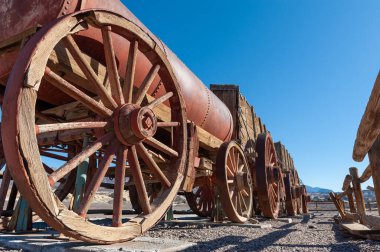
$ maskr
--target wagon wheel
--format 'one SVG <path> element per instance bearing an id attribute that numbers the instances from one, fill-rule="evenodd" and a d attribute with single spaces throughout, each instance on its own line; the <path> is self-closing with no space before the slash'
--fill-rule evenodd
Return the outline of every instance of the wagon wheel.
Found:
<path id="1" fill-rule="evenodd" d="M 192 192 L 185 192 L 185 196 L 189 206 L 192 211 L 197 215 L 201 217 L 211 217 L 214 207 L 214 194 L 213 183 L 211 177 L 204 177 L 198 178 Z"/>
<path id="2" fill-rule="evenodd" d="M 244 153 L 240 147 L 236 142 L 233 141 L 222 144 L 217 153 L 216 166 L 216 177 L 218 189 L 220 194 L 221 204 L 224 212 L 231 221 L 241 223 L 245 222 L 250 218 L 252 209 L 252 178 L 250 172 Z"/>
<path id="3" fill-rule="evenodd" d="M 143 210 L 141 206 L 138 193 L 135 185 L 132 185 L 128 186 L 129 193 L 129 197 L 131 202 L 132 207 L 135 212 L 135 213 L 139 214 L 143 212 Z M 150 203 L 154 202 L 153 201 L 158 195 L 161 189 L 161 184 L 159 183 L 151 183 L 153 184 L 148 184 L 146 187 L 148 198 Z"/>
<path id="4" fill-rule="evenodd" d="M 275 149 L 272 138 L 269 133 L 263 133 L 258 136 L 257 142 L 256 149 L 258 156 L 256 163 L 256 180 L 258 196 L 260 207 L 264 216 L 268 218 L 277 218 L 279 214 L 281 202 L 281 196 L 283 188 L 282 174 L 281 170 L 277 165 L 277 159 Z"/>
<path id="5" fill-rule="evenodd" d="M 286 174 L 284 180 L 284 184 L 286 197 L 285 204 L 286 211 L 289 216 L 295 216 L 297 213 L 297 203 L 295 197 L 295 193 L 293 189 L 293 183 L 294 185 L 292 173 L 290 172 Z"/>
<path id="6" fill-rule="evenodd" d="M 67 236 L 89 242 L 106 244 L 126 241 L 140 235 L 159 221 L 175 198 L 183 178 L 183 166 L 185 159 L 186 133 L 186 118 L 183 100 L 179 91 L 178 85 L 163 51 L 139 27 L 118 15 L 105 11 L 98 10 L 71 14 L 43 27 L 28 43 L 19 57 L 8 81 L 4 104 L 2 134 L 5 150 L 5 155 L 11 167 L 10 171 L 18 186 L 20 191 L 37 214 L 52 227 Z M 48 176 L 44 172 L 38 149 L 46 134 L 64 132 L 81 132 L 74 139 L 81 142 L 82 133 L 91 133 L 90 144 L 78 154 Z M 99 158 L 99 165 L 75 212 L 67 209 L 51 192 L 51 187 L 61 178 L 77 167 L 80 163 L 95 155 Z M 37 111 L 47 102 L 39 102 L 45 89 L 54 89 L 58 93 L 69 98 L 70 102 L 78 102 L 88 109 L 87 117 L 77 121 L 64 120 L 57 123 L 36 125 Z M 116 165 L 115 185 L 112 226 L 98 225 L 85 218 L 92 201 L 110 166 L 114 161 Z M 122 222 L 122 197 L 126 168 L 132 173 L 144 213 Z M 104 45 L 105 60 L 92 58 L 85 54 L 76 40 L 77 32 L 85 32 L 93 34 L 102 34 L 101 45 Z M 63 44 L 67 53 L 62 60 L 58 60 L 62 65 L 69 58 L 73 71 L 66 75 L 56 72 L 48 59 L 54 55 L 53 50 Z M 119 54 L 112 39 L 124 41 L 121 48 L 127 50 L 128 59 L 124 81 L 119 79 L 118 62 L 115 56 Z M 149 202 L 145 186 L 147 180 L 154 180 L 162 184 L 163 189 L 153 202 Z M 134 78 L 142 74 L 136 66 L 141 60 L 150 65 L 143 81 L 138 84 Z M 160 86 L 160 98 L 155 98 L 153 82 Z M 158 164 L 151 155 L 160 156 L 164 161 Z M 162 118 L 158 116 L 161 111 L 168 111 Z M 141 169 L 147 169 L 151 175 L 147 176 Z M 101 80 L 102 73 L 106 84 L 103 85 Z M 175 139 L 172 145 L 168 139 Z"/>
<path id="7" fill-rule="evenodd" d="M 295 198 L 296 202 L 296 208 L 297 214 L 302 214 L 303 210 L 302 198 L 302 194 L 301 191 L 303 190 L 300 185 L 300 181 L 297 170 L 294 169 L 292 172 L 293 174 L 294 183 L 296 190 L 296 194 Z"/>

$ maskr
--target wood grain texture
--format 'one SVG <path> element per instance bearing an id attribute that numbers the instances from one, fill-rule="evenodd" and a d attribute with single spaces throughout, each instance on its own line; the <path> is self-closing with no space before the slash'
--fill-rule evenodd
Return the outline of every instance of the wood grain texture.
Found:
<path id="1" fill-rule="evenodd" d="M 371 171 L 374 187 L 375 195 L 376 197 L 378 212 L 380 216 L 380 153 L 379 155 L 380 147 L 380 138 L 378 137 L 372 146 L 368 153 L 369 158 L 370 162 Z"/>
<path id="2" fill-rule="evenodd" d="M 380 132 L 380 71 L 377 77 L 369 99 L 365 111 L 363 115 L 358 129 L 353 152 L 353 159 L 358 162 L 362 161 L 375 141 L 378 136 Z"/>

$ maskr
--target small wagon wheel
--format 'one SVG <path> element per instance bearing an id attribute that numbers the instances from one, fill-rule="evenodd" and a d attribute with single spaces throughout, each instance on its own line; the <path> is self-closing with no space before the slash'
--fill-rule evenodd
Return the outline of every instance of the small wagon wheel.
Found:
<path id="1" fill-rule="evenodd" d="M 142 234 L 158 222 L 167 210 L 176 196 L 183 178 L 183 167 L 186 156 L 185 148 L 187 136 L 184 103 L 175 77 L 163 51 L 139 26 L 118 15 L 107 11 L 97 10 L 90 10 L 69 15 L 43 27 L 25 46 L 15 65 L 8 81 L 5 97 L 2 130 L 5 155 L 11 167 L 10 171 L 20 191 L 37 214 L 52 227 L 67 236 L 89 242 L 106 244 L 130 240 Z M 97 156 L 99 163 L 76 210 L 70 210 L 51 192 L 54 184 L 74 169 L 86 159 Z M 40 159 L 39 146 L 46 141 L 48 135 L 68 132 L 75 142 L 83 142 L 83 133 L 90 134 L 89 145 L 47 177 Z M 111 164 L 115 164 L 115 182 L 112 223 L 108 226 L 99 225 L 86 219 L 86 214 Z M 55 107 L 47 102 L 46 90 L 52 90 L 69 101 L 82 104 L 87 112 L 86 117 L 76 121 L 65 119 L 58 122 L 46 124 L 38 124 L 39 109 L 44 106 Z M 131 172 L 138 193 L 143 213 L 126 221 L 122 220 L 124 180 L 126 172 Z M 145 186 L 151 181 L 162 183 L 162 189 L 155 200 L 150 204 Z M 125 63 L 125 75 L 119 76 L 118 55 L 123 54 L 115 49 L 125 50 L 129 60 Z M 88 46 L 103 45 L 104 57 L 93 58 L 91 52 L 83 53 Z M 100 34 L 101 41 L 80 43 L 79 37 L 82 32 L 89 34 Z M 69 58 L 73 71 L 66 74 L 56 70 L 57 64 L 60 68 Z M 139 64 L 150 64 L 141 83 L 135 82 L 140 71 Z M 63 46 L 65 53 L 63 58 L 56 57 L 55 50 Z M 160 85 L 160 97 L 155 97 L 157 85 Z M 160 164 L 152 157 L 159 157 L 163 160 Z M 125 41 L 116 45 L 112 40 Z M 169 111 L 162 115 L 161 111 Z"/>
<path id="2" fill-rule="evenodd" d="M 212 178 L 205 176 L 197 179 L 193 188 L 192 192 L 185 192 L 185 196 L 189 206 L 192 211 L 197 215 L 201 217 L 211 217 L 214 207 L 214 192 Z"/>
<path id="3" fill-rule="evenodd" d="M 241 223 L 245 222 L 250 218 L 252 209 L 253 191 L 252 184 L 252 179 L 248 165 L 243 151 L 239 145 L 236 142 L 232 141 L 222 144 L 217 153 L 216 166 L 216 177 L 218 189 L 220 194 L 221 204 L 224 211 L 227 216 L 231 221 Z"/>
<path id="4" fill-rule="evenodd" d="M 286 197 L 285 204 L 286 211 L 289 216 L 295 216 L 297 213 L 297 203 L 295 197 L 295 192 L 293 188 L 294 183 L 293 181 L 293 177 L 291 172 L 287 172 L 284 179 L 284 184 Z"/>
<path id="5" fill-rule="evenodd" d="M 256 149 L 258 156 L 255 169 L 256 171 L 256 180 L 258 196 L 260 207 L 264 216 L 268 218 L 277 218 L 279 214 L 281 202 L 281 198 L 283 187 L 282 173 L 280 168 L 277 165 L 277 160 L 276 153 L 272 138 L 269 133 L 264 133 L 259 135 L 257 140 Z"/>

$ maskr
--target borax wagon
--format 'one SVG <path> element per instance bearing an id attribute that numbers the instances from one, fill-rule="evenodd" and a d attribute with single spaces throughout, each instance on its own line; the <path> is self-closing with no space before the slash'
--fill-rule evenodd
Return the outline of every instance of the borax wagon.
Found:
<path id="1" fill-rule="evenodd" d="M 0 191 L 0 207 L 3 214 L 15 207 L 17 190 L 38 216 L 55 229 L 67 236 L 94 243 L 111 243 L 129 240 L 142 234 L 162 219 L 179 191 L 184 191 L 191 209 L 200 216 L 211 216 L 216 209 L 215 202 L 220 201 L 225 215 L 233 222 L 246 222 L 255 212 L 276 219 L 284 203 L 290 215 L 307 210 L 304 190 L 288 157 L 277 154 L 271 136 L 237 87 L 232 85 L 212 85 L 210 90 L 152 33 L 118 0 L 3 0 L 0 9 L 0 90 L 2 95 L 1 155 L 7 164 Z M 112 225 L 108 226 L 87 220 L 86 216 L 100 187 L 114 188 Z M 127 188 L 138 215 L 129 219 L 123 218 L 123 193 Z M 46 157 L 63 163 L 57 168 L 52 168 L 45 162 Z M 5 197 L 12 178 L 15 182 L 5 208 Z M 74 196 L 70 203 L 63 202 L 70 192 Z M 113 177 L 113 183 L 104 183 L 104 177 Z M 22 212 L 23 204 L 19 203 L 15 209 Z"/>

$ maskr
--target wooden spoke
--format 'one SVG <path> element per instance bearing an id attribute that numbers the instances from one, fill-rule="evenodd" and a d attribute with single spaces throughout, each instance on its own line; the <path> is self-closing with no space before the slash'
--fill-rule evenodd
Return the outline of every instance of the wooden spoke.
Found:
<path id="1" fill-rule="evenodd" d="M 49 179 L 50 185 L 53 185 L 67 174 L 74 169 L 86 159 L 100 149 L 112 139 L 113 139 L 114 135 L 113 133 L 108 133 L 100 138 L 96 141 L 84 149 L 77 155 L 68 162 L 59 168 L 51 174 L 50 173 Z"/>
<path id="2" fill-rule="evenodd" d="M 241 191 L 242 195 L 245 197 L 249 197 L 249 193 L 244 189 L 242 190 Z"/>
<path id="3" fill-rule="evenodd" d="M 233 193 L 231 198 L 232 198 L 233 203 L 236 209 L 237 203 L 237 190 L 235 190 L 237 189 L 233 190 Z"/>
<path id="4" fill-rule="evenodd" d="M 56 74 L 47 67 L 46 66 L 45 74 L 44 78 L 50 83 L 57 88 L 80 102 L 94 112 L 98 114 L 103 116 L 108 117 L 112 115 L 112 111 L 105 107 L 101 104 L 77 88 L 72 85 L 68 82 Z"/>
<path id="5" fill-rule="evenodd" d="M 107 26 L 101 29 L 104 46 L 106 62 L 109 79 L 111 86 L 111 90 L 112 96 L 116 102 L 119 106 L 123 104 L 124 104 L 124 97 L 122 93 L 118 71 L 115 55 L 115 53 L 112 40 L 111 31 L 111 26 Z"/>
<path id="6" fill-rule="evenodd" d="M 180 123 L 178 122 L 158 122 L 157 125 L 157 127 L 176 127 L 180 126 Z"/>
<path id="7" fill-rule="evenodd" d="M 75 60 L 78 64 L 80 68 L 83 72 L 88 80 L 95 85 L 95 87 L 98 92 L 98 94 L 102 100 L 105 105 L 114 109 L 117 108 L 117 104 L 110 94 L 109 94 L 107 90 L 103 84 L 100 80 L 88 61 L 83 57 L 83 54 L 80 49 L 71 35 L 66 36 L 68 37 L 63 38 L 63 41 L 65 45 Z"/>
<path id="8" fill-rule="evenodd" d="M 155 139 L 156 138 L 151 137 L 144 140 L 144 142 L 153 147 L 169 155 L 170 156 L 174 157 L 178 157 L 178 152 L 177 152 L 164 144 Z"/>
<path id="9" fill-rule="evenodd" d="M 131 170 L 136 189 L 139 196 L 139 202 L 143 212 L 146 214 L 148 214 L 152 212 L 148 196 L 144 182 L 142 174 L 140 165 L 138 159 L 136 150 L 135 146 L 131 146 L 128 153 L 128 161 L 130 165 Z"/>
<path id="10" fill-rule="evenodd" d="M 130 43 L 130 45 L 128 59 L 126 73 L 125 78 L 125 82 L 123 88 L 123 94 L 126 100 L 126 103 L 131 103 L 132 101 L 135 72 L 136 63 L 138 48 L 138 41 L 134 41 Z"/>
<path id="11" fill-rule="evenodd" d="M 61 123 L 49 124 L 37 125 L 35 126 L 36 132 L 37 135 L 48 132 L 62 131 L 66 130 L 81 129 L 85 129 L 104 128 L 107 124 L 107 122 L 73 122 L 71 123 Z"/>
<path id="12" fill-rule="evenodd" d="M 122 225 L 121 219 L 122 215 L 123 194 L 124 190 L 126 163 L 128 150 L 125 148 L 122 149 L 120 149 L 117 155 L 117 160 L 115 178 L 114 196 L 113 209 L 113 218 L 112 225 L 116 227 L 118 227 Z"/>
<path id="13" fill-rule="evenodd" d="M 230 167 L 232 168 L 234 175 L 237 171 L 237 170 L 234 164 L 233 158 L 234 159 L 231 154 L 230 152 L 228 155 L 228 158 L 230 163 Z"/>
<path id="14" fill-rule="evenodd" d="M 150 103 L 145 107 L 147 107 L 151 109 L 153 109 L 157 106 L 161 104 L 172 97 L 173 96 L 173 92 L 170 92 L 164 95 L 159 98 L 156 99 Z"/>
<path id="15" fill-rule="evenodd" d="M 241 200 L 241 203 L 244 203 L 242 204 L 245 210 L 249 209 L 248 208 L 243 196 L 241 192 L 239 192 L 239 196 Z"/>
<path id="16" fill-rule="evenodd" d="M 140 144 L 136 145 L 137 151 L 139 155 L 143 160 L 144 162 L 149 168 L 165 186 L 169 188 L 171 185 L 170 181 L 168 179 L 164 173 L 161 170 L 153 159 L 148 152 L 148 151 L 142 143 L 138 143 Z"/>
<path id="17" fill-rule="evenodd" d="M 240 155 L 238 151 L 236 154 L 236 164 L 235 162 L 237 172 L 241 171 L 240 170 L 239 162 L 240 158 Z"/>
<path id="18" fill-rule="evenodd" d="M 146 93 L 153 82 L 153 81 L 157 74 L 160 68 L 160 65 L 156 65 L 152 67 L 147 75 L 139 89 L 135 99 L 133 103 L 140 105 L 144 98 L 146 94 Z"/>
<path id="19" fill-rule="evenodd" d="M 227 174 L 228 172 L 227 176 L 230 177 L 234 177 L 234 174 L 230 167 L 227 165 L 226 164 Z"/>
<path id="20" fill-rule="evenodd" d="M 83 197 L 82 201 L 81 201 L 77 210 L 78 214 L 82 217 L 85 217 L 90 206 L 103 180 L 111 163 L 113 160 L 116 152 L 119 145 L 118 141 L 114 140 L 107 148 L 106 152 L 99 165 L 99 167 L 91 181 Z"/>
<path id="21" fill-rule="evenodd" d="M 236 195 L 237 199 L 237 211 L 240 215 L 242 214 L 242 210 L 241 199 L 239 192 L 236 193 L 237 197 Z"/>

